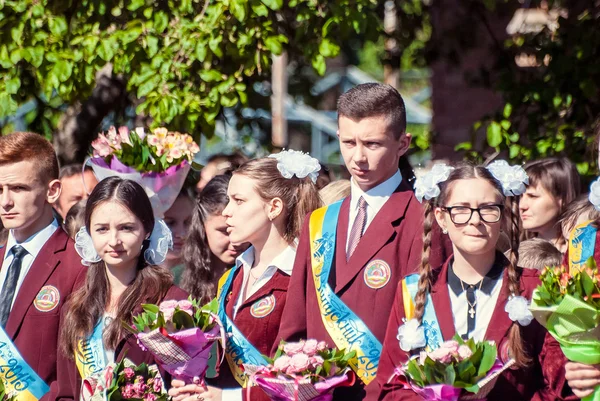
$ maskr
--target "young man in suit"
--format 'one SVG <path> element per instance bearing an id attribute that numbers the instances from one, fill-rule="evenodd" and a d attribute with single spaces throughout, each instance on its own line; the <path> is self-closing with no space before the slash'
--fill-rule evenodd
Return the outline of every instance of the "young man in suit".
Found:
<path id="1" fill-rule="evenodd" d="M 353 387 L 335 389 L 334 400 L 375 400 L 379 391 L 377 383 L 374 379 L 387 323 L 398 281 L 418 267 L 422 249 L 423 215 L 422 208 L 398 168 L 400 158 L 409 148 L 411 136 L 406 130 L 406 117 L 404 103 L 399 93 L 392 86 L 379 84 L 362 84 L 342 95 L 338 102 L 338 115 L 340 148 L 346 166 L 352 176 L 351 194 L 336 209 L 331 206 L 315 211 L 307 218 L 301 235 L 289 290 L 278 337 L 285 340 L 308 338 L 327 341 L 328 345 L 357 351 L 358 356 L 353 367 L 358 379 Z"/>
<path id="2" fill-rule="evenodd" d="M 70 239 L 53 216 L 53 205 L 61 194 L 57 159 L 51 144 L 41 136 L 33 133 L 15 133 L 0 137 L 0 217 L 5 228 L 9 229 L 7 244 L 0 249 L 0 324 L 4 332 L 4 339 L 10 341 L 16 348 L 22 359 L 48 387 L 56 378 L 56 364 L 59 317 L 61 308 L 78 281 L 83 281 L 85 271 Z"/>

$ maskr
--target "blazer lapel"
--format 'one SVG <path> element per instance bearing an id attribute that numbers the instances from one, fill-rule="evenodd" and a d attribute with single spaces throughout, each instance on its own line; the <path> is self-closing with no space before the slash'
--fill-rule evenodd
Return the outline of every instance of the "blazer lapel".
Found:
<path id="1" fill-rule="evenodd" d="M 512 324 L 513 323 L 504 309 L 509 296 L 508 281 L 508 269 L 505 268 L 503 275 L 502 286 L 490 322 L 486 331 L 485 340 L 494 341 L 498 346 L 504 337 Z"/>
<path id="2" fill-rule="evenodd" d="M 344 269 L 336 269 L 337 277 L 335 291 L 337 293 L 341 291 L 363 268 L 367 263 L 390 239 L 395 233 L 396 228 L 403 217 L 412 196 L 412 192 L 408 186 L 402 183 L 392 195 L 377 214 L 367 229 L 347 263 Z M 345 253 L 346 236 L 343 239 L 344 249 L 343 255 L 345 259 Z M 347 232 L 348 222 L 346 222 L 346 234 Z"/>
<path id="3" fill-rule="evenodd" d="M 26 313 L 44 284 L 60 262 L 60 254 L 65 251 L 68 241 L 68 236 L 63 230 L 59 228 L 44 245 L 35 259 L 18 292 L 6 325 L 6 332 L 13 339 L 24 318 Z M 65 302 L 61 298 L 60 302 Z"/>
<path id="4" fill-rule="evenodd" d="M 267 295 L 268 295 L 277 290 L 282 291 L 286 291 L 288 287 L 289 283 L 289 276 L 286 275 L 278 270 L 277 270 L 271 279 L 262 287 L 254 294 L 250 296 L 247 300 L 242 303 L 240 309 L 243 307 L 253 303 Z"/>
<path id="5" fill-rule="evenodd" d="M 431 289 L 431 296 L 435 311 L 444 341 L 450 340 L 455 335 L 456 331 L 454 324 L 450 297 L 447 282 L 447 275 L 450 258 L 442 267 L 438 273 L 437 278 Z"/>

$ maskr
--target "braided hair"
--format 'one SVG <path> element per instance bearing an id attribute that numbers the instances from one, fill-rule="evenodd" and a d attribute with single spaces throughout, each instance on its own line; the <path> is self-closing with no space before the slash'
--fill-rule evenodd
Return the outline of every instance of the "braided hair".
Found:
<path id="1" fill-rule="evenodd" d="M 422 259 L 419 268 L 419 276 L 418 289 L 415 299 L 415 305 L 414 318 L 421 322 L 423 317 L 427 300 L 427 295 L 430 291 L 433 283 L 436 278 L 433 269 L 438 266 L 431 266 L 430 260 L 432 231 L 435 209 L 444 205 L 449 197 L 454 183 L 459 180 L 476 178 L 486 180 L 495 188 L 502 201 L 501 203 L 506 205 L 503 215 L 506 220 L 511 241 L 511 246 L 508 267 L 507 265 L 508 287 L 511 295 L 517 296 L 521 294 L 520 280 L 522 270 L 517 267 L 519 240 L 519 221 L 518 204 L 513 196 L 508 202 L 503 192 L 501 183 L 483 166 L 475 166 L 470 164 L 460 163 L 450 173 L 447 180 L 439 184 L 440 194 L 425 204 Z M 531 362 L 531 358 L 527 355 L 521 336 L 521 326 L 513 322 L 509 332 L 509 348 L 511 357 L 515 360 L 517 366 L 526 366 Z"/>

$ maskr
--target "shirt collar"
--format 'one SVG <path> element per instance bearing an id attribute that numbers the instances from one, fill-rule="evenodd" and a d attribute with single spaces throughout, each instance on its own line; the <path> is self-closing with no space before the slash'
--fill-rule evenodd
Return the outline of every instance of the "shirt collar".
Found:
<path id="1" fill-rule="evenodd" d="M 350 210 L 355 210 L 358 206 L 358 201 L 360 197 L 363 197 L 368 205 L 378 211 L 382 208 L 385 203 L 398 187 L 402 181 L 402 175 L 398 169 L 395 174 L 387 180 L 365 192 L 357 185 L 353 178 L 351 180 L 351 189 Z"/>
<path id="2" fill-rule="evenodd" d="M 274 258 L 268 267 L 274 267 L 280 270 L 287 275 L 291 275 L 292 272 L 296 254 L 296 248 L 290 245 Z M 248 268 L 252 267 L 254 260 L 254 246 L 249 247 L 249 248 L 236 258 L 236 267 L 244 266 Z"/>
<path id="3" fill-rule="evenodd" d="M 5 260 L 9 254 L 12 255 L 11 249 L 16 245 L 20 245 L 35 259 L 43 246 L 59 227 L 58 221 L 54 219 L 51 224 L 34 234 L 21 243 L 18 243 L 15 238 L 12 230 L 10 230 L 6 245 L 6 251 L 4 257 Z"/>
<path id="4" fill-rule="evenodd" d="M 482 282 L 472 285 L 476 289 L 480 289 L 484 294 L 490 295 L 498 281 L 502 276 L 504 269 L 504 263 L 502 263 L 502 259 L 497 258 L 494 264 L 492 267 L 484 277 Z M 447 281 L 449 287 L 456 296 L 460 296 L 463 291 L 463 286 L 465 290 L 470 286 L 466 283 L 462 284 L 460 278 L 455 273 L 453 269 L 453 258 L 448 265 L 448 276 Z"/>

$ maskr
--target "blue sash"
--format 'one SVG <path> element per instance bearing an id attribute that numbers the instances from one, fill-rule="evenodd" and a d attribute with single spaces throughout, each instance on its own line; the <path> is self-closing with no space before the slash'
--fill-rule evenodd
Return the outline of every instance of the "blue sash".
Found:
<path id="1" fill-rule="evenodd" d="M 102 317 L 95 327 L 91 335 L 87 339 L 79 341 L 75 357 L 75 361 L 79 372 L 82 379 L 88 378 L 95 373 L 102 371 L 106 367 L 107 363 L 104 350 L 103 339 L 103 329 L 104 327 L 103 320 Z"/>
<path id="2" fill-rule="evenodd" d="M 335 255 L 336 229 L 342 201 L 318 209 L 311 214 L 309 227 L 310 236 L 312 275 L 315 286 L 317 300 L 324 326 L 338 349 L 343 349 L 347 352 L 356 351 L 356 357 L 349 361 L 349 365 L 365 384 L 369 384 L 375 377 L 381 353 L 382 345 L 365 324 L 333 291 L 327 282 Z"/>
<path id="3" fill-rule="evenodd" d="M 589 221 L 576 226 L 569 236 L 568 251 L 569 260 L 568 261 L 570 271 L 575 271 L 584 267 L 587 260 L 594 256 L 596 242 L 597 230 Z"/>
<path id="4" fill-rule="evenodd" d="M 421 323 L 425 332 L 426 346 L 426 350 L 430 351 L 438 348 L 443 340 L 440 327 L 434 307 L 432 299 L 430 294 L 427 294 L 427 300 L 425 306 L 424 314 Z M 402 282 L 403 300 L 406 319 L 409 320 L 414 317 L 414 308 L 415 298 L 418 291 L 419 274 L 413 274 L 406 277 Z"/>
<path id="5" fill-rule="evenodd" d="M 239 268 L 236 266 L 226 272 L 220 280 L 217 297 L 219 307 L 218 314 L 223 324 L 228 337 L 226 343 L 225 355 L 233 375 L 236 380 L 242 387 L 246 386 L 248 378 L 241 367 L 244 364 L 263 366 L 269 364 L 261 354 L 246 338 L 235 325 L 231 319 L 227 316 L 225 308 L 225 301 L 231 287 L 235 273 Z"/>
<path id="6" fill-rule="evenodd" d="M 0 326 L 0 378 L 3 382 L 7 393 L 13 392 L 17 393 L 17 401 L 37 401 L 49 391 L 49 387 L 25 361 L 20 354 L 4 330 Z"/>

